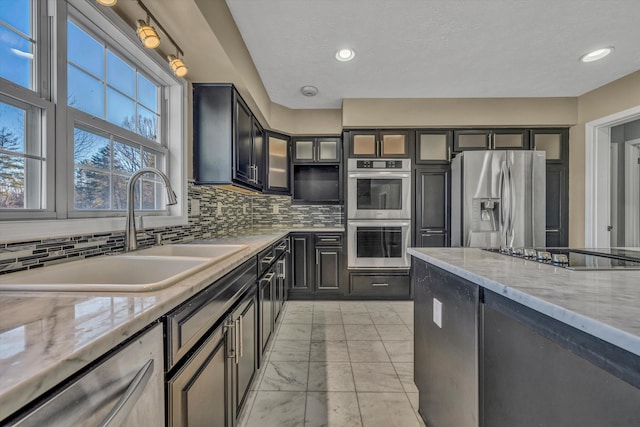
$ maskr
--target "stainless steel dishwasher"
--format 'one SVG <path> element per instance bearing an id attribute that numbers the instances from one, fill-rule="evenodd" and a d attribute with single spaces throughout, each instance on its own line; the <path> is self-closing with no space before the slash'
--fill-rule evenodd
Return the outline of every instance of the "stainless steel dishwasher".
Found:
<path id="1" fill-rule="evenodd" d="M 65 427 L 74 426 L 126 427 L 153 426 L 165 426 L 163 358 L 163 333 L 162 324 L 158 324 L 133 340 L 72 382 L 61 389 L 26 413 L 9 422 L 8 426 L 31 427 Z"/>

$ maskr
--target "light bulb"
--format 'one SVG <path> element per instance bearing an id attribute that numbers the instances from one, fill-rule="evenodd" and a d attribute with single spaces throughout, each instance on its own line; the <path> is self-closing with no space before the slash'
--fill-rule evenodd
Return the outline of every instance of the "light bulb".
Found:
<path id="1" fill-rule="evenodd" d="M 155 49 L 160 45 L 160 38 L 157 32 L 153 27 L 142 20 L 138 20 L 137 23 L 138 24 L 137 33 L 138 37 L 146 48 Z"/>
<path id="2" fill-rule="evenodd" d="M 178 77 L 184 77 L 188 74 L 188 69 L 183 60 L 173 55 L 168 55 L 168 59 L 172 72 Z"/>

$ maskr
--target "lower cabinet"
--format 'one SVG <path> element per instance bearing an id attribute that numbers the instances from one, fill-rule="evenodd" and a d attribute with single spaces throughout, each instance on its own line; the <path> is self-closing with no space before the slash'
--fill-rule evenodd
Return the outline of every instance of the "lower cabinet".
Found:
<path id="1" fill-rule="evenodd" d="M 343 243 L 343 233 L 293 233 L 291 237 L 292 247 L 292 281 L 288 291 L 289 297 L 305 299 L 312 298 L 339 298 L 348 294 L 348 280 L 345 267 Z"/>
<path id="2" fill-rule="evenodd" d="M 483 426 L 496 427 L 558 426 L 567 427 L 602 426 L 613 427 L 640 426 L 640 362 L 639 358 L 561 323 L 495 294 L 486 291 L 483 309 L 484 333 L 483 360 Z M 607 364 L 605 370 L 598 364 Z"/>
<path id="3" fill-rule="evenodd" d="M 415 171 L 415 181 L 414 192 L 415 208 L 413 225 L 415 246 L 422 247 L 443 247 L 450 246 L 450 166 L 432 165 L 418 167 Z"/>
<path id="4" fill-rule="evenodd" d="M 274 327 L 273 308 L 273 300 L 276 277 L 275 269 L 271 268 L 259 279 L 258 286 L 259 290 L 260 314 L 260 354 L 264 354 L 267 345 L 272 333 Z"/>
<path id="5" fill-rule="evenodd" d="M 380 273 L 379 271 L 359 271 L 350 273 L 350 295 L 365 298 L 380 298 L 407 299 L 411 297 L 411 286 L 410 275 L 406 272 L 389 273 L 391 272 Z"/>

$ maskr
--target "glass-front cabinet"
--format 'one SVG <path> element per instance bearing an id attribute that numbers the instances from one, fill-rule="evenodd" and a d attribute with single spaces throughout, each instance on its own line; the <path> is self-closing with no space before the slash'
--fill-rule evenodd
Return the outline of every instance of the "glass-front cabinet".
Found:
<path id="1" fill-rule="evenodd" d="M 405 130 L 386 130 L 382 131 L 372 130 L 353 130 L 347 132 L 349 135 L 349 157 L 353 158 L 358 157 L 372 157 L 387 158 L 400 157 L 402 158 L 409 157 L 409 132 Z"/>
<path id="2" fill-rule="evenodd" d="M 451 145 L 452 131 L 448 130 L 418 130 L 416 133 L 416 141 L 415 164 L 448 164 L 452 158 L 452 150 Z"/>
<path id="3" fill-rule="evenodd" d="M 461 130 L 454 130 L 453 135 L 453 151 L 456 153 L 468 150 L 494 150 L 492 149 L 502 150 L 529 149 L 529 135 L 527 129 L 465 129 Z"/>
<path id="4" fill-rule="evenodd" d="M 266 183 L 265 192 L 271 193 L 290 194 L 290 177 L 289 144 L 289 136 L 268 131 L 266 133 L 266 145 L 267 149 L 266 164 Z"/>
<path id="5" fill-rule="evenodd" d="M 293 163 L 335 163 L 340 162 L 340 137 L 295 137 L 292 139 Z"/>
<path id="6" fill-rule="evenodd" d="M 547 163 L 563 163 L 567 157 L 568 147 L 568 131 L 565 129 L 531 129 L 530 133 L 531 141 L 531 148 L 535 150 L 545 151 Z"/>

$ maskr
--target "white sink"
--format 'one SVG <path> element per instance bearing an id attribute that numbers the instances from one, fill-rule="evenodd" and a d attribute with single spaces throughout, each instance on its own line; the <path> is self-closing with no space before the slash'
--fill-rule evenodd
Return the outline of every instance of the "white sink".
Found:
<path id="1" fill-rule="evenodd" d="M 209 266 L 214 264 L 247 247 L 246 245 L 168 245 L 117 256 L 105 256 L 75 261 L 57 265 L 0 276 L 0 291 L 45 291 L 68 292 L 148 292 L 166 288 Z"/>
<path id="2" fill-rule="evenodd" d="M 246 248 L 248 245 L 222 245 L 200 244 L 177 244 L 173 245 L 157 246 L 151 248 L 128 253 L 127 256 L 147 256 L 151 255 L 158 256 L 185 257 L 213 258 L 220 259 L 229 256 Z"/>

